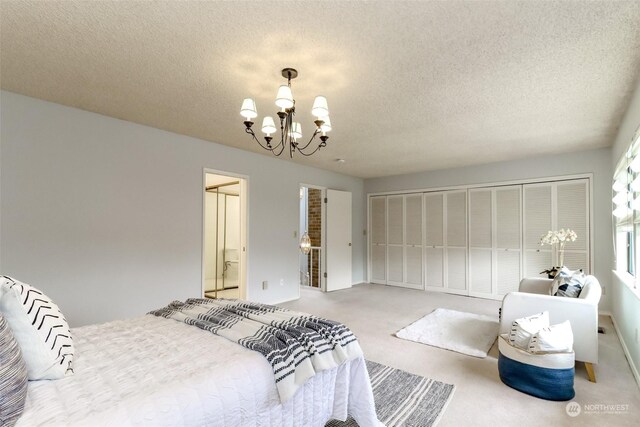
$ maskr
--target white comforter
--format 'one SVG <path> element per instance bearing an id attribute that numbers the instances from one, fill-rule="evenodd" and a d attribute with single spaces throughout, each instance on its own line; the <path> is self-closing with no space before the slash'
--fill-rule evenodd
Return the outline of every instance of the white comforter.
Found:
<path id="1" fill-rule="evenodd" d="M 276 389 L 272 370 L 267 361 L 259 354 L 227 340 L 191 326 L 168 319 L 148 315 L 138 318 L 73 329 L 76 351 L 74 375 L 61 380 L 30 382 L 25 411 L 16 426 L 226 426 L 323 426 L 329 418 L 345 419 L 348 413 L 363 427 L 378 425 L 369 378 L 363 357 L 315 375 L 289 400 L 281 404 Z"/>

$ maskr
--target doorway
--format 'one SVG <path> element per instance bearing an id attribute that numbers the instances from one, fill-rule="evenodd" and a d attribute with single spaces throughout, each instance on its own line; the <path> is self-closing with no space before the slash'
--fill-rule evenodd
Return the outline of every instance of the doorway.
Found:
<path id="1" fill-rule="evenodd" d="M 246 273 L 246 180 L 239 177 L 205 172 L 204 183 L 203 248 L 203 298 L 223 298 L 242 299 L 246 298 Z"/>
<path id="2" fill-rule="evenodd" d="M 308 235 L 310 242 L 309 252 L 306 254 L 301 251 L 299 255 L 299 263 L 300 285 L 303 287 L 321 290 L 325 290 L 324 283 L 325 272 L 324 247 L 324 221 L 325 211 L 324 201 L 326 189 L 308 185 L 300 185 L 300 220 L 299 235 L 301 238 L 306 234 Z"/>

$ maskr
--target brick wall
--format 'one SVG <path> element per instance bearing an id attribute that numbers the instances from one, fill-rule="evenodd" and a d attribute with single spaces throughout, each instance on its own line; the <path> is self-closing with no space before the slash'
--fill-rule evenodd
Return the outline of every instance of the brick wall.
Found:
<path id="1" fill-rule="evenodd" d="M 311 242 L 311 247 L 321 247 L 321 237 L 322 231 L 321 227 L 322 203 L 322 191 L 319 189 L 308 188 L 308 232 Z M 309 268 L 309 272 L 313 271 L 312 281 L 315 287 L 320 287 L 320 277 L 318 251 L 314 250 L 313 253 L 313 266 L 311 266 L 311 255 L 308 256 Z"/>

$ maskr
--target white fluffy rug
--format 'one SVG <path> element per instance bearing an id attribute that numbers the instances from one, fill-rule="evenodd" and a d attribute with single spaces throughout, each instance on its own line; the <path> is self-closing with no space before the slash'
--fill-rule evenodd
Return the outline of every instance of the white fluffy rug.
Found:
<path id="1" fill-rule="evenodd" d="M 476 357 L 484 358 L 497 338 L 499 327 L 498 319 L 493 317 L 439 308 L 396 333 L 397 337 L 449 350 Z"/>

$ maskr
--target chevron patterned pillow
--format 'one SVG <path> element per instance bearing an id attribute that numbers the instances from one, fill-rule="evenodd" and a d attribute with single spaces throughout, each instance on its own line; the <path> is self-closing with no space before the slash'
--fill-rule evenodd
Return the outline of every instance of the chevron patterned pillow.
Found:
<path id="1" fill-rule="evenodd" d="M 27 369 L 19 347 L 10 328 L 0 313 L 0 425 L 9 427 L 14 425 L 22 413 L 24 408 L 27 392 Z"/>
<path id="2" fill-rule="evenodd" d="M 6 276 L 0 276 L 0 310 L 20 347 L 27 369 L 29 380 L 58 379 L 73 373 L 74 346 L 69 326 L 58 306 L 39 290 L 26 284 Z"/>

